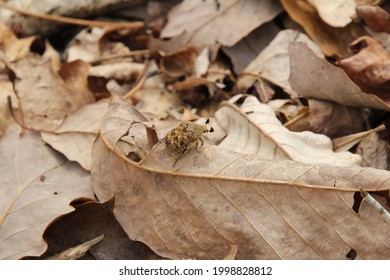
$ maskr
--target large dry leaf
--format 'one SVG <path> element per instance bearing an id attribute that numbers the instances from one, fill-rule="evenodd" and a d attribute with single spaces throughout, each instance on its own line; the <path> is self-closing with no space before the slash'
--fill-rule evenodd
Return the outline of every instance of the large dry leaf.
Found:
<path id="1" fill-rule="evenodd" d="M 14 125 L 10 127 L 6 134 L 0 141 L 0 153 L 1 157 L 0 168 L 2 174 L 0 194 L 0 259 L 16 259 L 26 256 L 40 256 L 46 249 L 47 245 L 42 238 L 46 226 L 58 216 L 74 210 L 69 204 L 74 198 L 83 197 L 93 198 L 94 194 L 91 188 L 90 175 L 74 163 L 68 161 L 48 147 L 43 144 L 38 134 L 33 132 L 26 132 L 22 134 L 18 126 Z"/>
<path id="2" fill-rule="evenodd" d="M 311 41 L 305 34 L 292 30 L 284 30 L 279 32 L 272 42 L 246 67 L 243 72 L 259 74 L 263 78 L 281 87 L 285 91 L 295 97 L 298 95 L 291 87 L 288 80 L 290 75 L 290 64 L 289 51 L 288 49 L 291 42 L 305 42 L 318 56 L 323 57 L 323 54 L 316 44 Z M 238 86 L 241 88 L 249 88 L 255 82 L 255 78 L 249 76 L 245 76 L 238 81 Z"/>
<path id="3" fill-rule="evenodd" d="M 369 168 L 303 164 L 292 161 L 266 161 L 255 155 L 247 155 L 214 146 L 205 145 L 200 153 L 191 148 L 173 167 L 174 159 L 169 156 L 162 141 L 138 164 L 128 159 L 115 144 L 120 138 L 121 125 L 126 125 L 130 117 L 135 121 L 144 121 L 145 117 L 122 101 L 114 99 L 103 120 L 101 134 L 94 146 L 92 176 L 94 190 L 101 201 L 106 201 L 115 196 L 114 214 L 131 239 L 143 241 L 161 256 L 177 259 L 186 258 L 221 259 L 231 254 L 233 248 L 237 247 L 236 259 L 342 259 L 353 248 L 360 259 L 388 259 L 390 255 L 389 225 L 370 205 L 362 204 L 359 211 L 365 215 L 357 215 L 352 208 L 354 204 L 354 194 L 361 188 L 369 191 L 390 190 L 390 172 Z"/>
<path id="4" fill-rule="evenodd" d="M 226 46 L 231 46 L 247 35 L 253 30 L 259 26 L 273 19 L 282 9 L 277 1 L 267 0 L 260 1 L 254 0 L 222 0 L 218 1 L 210 0 L 205 1 L 199 0 L 186 0 L 173 8 L 168 15 L 168 22 L 162 31 L 161 37 L 175 37 L 180 35 L 184 37 L 181 41 L 182 45 L 189 44 L 209 44 L 220 43 Z"/>
<path id="5" fill-rule="evenodd" d="M 55 149 L 65 155 L 70 160 L 77 161 L 85 170 L 90 170 L 91 166 L 91 156 L 93 143 L 98 133 L 101 118 L 107 108 L 108 104 L 106 100 L 102 100 L 102 101 L 86 105 L 82 107 L 77 111 L 65 119 L 64 123 L 53 133 L 41 133 L 43 140 Z"/>
<path id="6" fill-rule="evenodd" d="M 248 96 L 240 108 L 230 103 L 225 102 L 215 115 L 217 121 L 227 134 L 218 147 L 220 147 L 244 154 L 254 154 L 265 160 L 292 160 L 304 163 L 317 164 L 326 164 L 344 166 L 359 166 L 362 160 L 359 156 L 349 153 L 334 153 L 331 139 L 321 134 L 316 134 L 309 131 L 297 132 L 292 132 L 285 128 L 276 117 L 271 107 L 260 103 L 254 96 Z"/>
<path id="7" fill-rule="evenodd" d="M 289 82 L 292 88 L 298 93 L 303 96 L 332 101 L 343 105 L 355 107 L 365 107 L 390 111 L 389 105 L 384 101 L 375 95 L 365 93 L 352 81 L 342 69 L 331 64 L 315 55 L 312 50 L 303 43 L 294 43 L 290 44 L 291 72 Z"/>
<path id="8" fill-rule="evenodd" d="M 320 18 L 316 9 L 306 1 L 286 0 L 281 0 L 281 2 L 286 11 L 293 20 L 303 27 L 303 28 L 309 36 L 321 49 L 325 55 L 330 56 L 348 57 L 350 55 L 348 51 L 348 45 L 360 35 L 364 35 L 364 31 L 361 25 L 352 23 L 342 28 L 336 28 L 328 25 Z"/>

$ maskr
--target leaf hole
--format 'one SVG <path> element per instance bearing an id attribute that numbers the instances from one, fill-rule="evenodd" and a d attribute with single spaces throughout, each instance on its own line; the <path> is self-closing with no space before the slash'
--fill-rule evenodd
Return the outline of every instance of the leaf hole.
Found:
<path id="1" fill-rule="evenodd" d="M 354 260 L 357 256 L 357 254 L 356 249 L 355 251 L 352 247 L 349 252 L 346 254 L 346 258 L 350 260 Z"/>
<path id="2" fill-rule="evenodd" d="M 361 197 L 360 192 L 355 192 L 353 196 L 354 200 L 354 204 L 352 205 L 352 209 L 358 214 L 361 204 L 363 200 L 362 195 Z"/>

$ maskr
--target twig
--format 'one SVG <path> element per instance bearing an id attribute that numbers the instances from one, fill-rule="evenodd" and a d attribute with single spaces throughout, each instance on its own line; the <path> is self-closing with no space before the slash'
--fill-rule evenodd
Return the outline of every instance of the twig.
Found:
<path id="1" fill-rule="evenodd" d="M 145 27 L 143 22 L 116 22 L 98 21 L 79 19 L 66 17 L 35 12 L 25 10 L 14 7 L 0 0 L 0 8 L 4 8 L 20 14 L 33 17 L 38 18 L 45 20 L 61 23 L 71 24 L 85 26 L 103 27 L 120 28 L 136 28 L 136 29 Z"/>
<path id="2" fill-rule="evenodd" d="M 388 223 L 390 223 L 390 213 L 377 201 L 367 192 L 363 190 L 360 187 L 360 193 L 363 198 L 370 204 L 376 208 Z"/>
<path id="3" fill-rule="evenodd" d="M 156 70 L 143 75 L 142 76 L 141 78 L 133 88 L 121 98 L 124 100 L 125 100 L 131 97 L 144 86 L 145 82 L 147 79 L 152 77 L 160 73 L 158 72 L 160 71 Z"/>

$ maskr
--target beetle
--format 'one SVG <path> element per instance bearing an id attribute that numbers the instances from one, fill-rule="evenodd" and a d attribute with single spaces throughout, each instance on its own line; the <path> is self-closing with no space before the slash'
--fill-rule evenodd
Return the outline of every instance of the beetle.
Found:
<path id="1" fill-rule="evenodd" d="M 200 142 L 202 147 L 204 144 L 203 140 L 201 137 L 204 133 L 213 132 L 214 130 L 211 126 L 210 130 L 207 126 L 209 119 L 207 119 L 204 126 L 200 124 L 193 122 L 184 122 L 177 126 L 167 133 L 163 139 L 169 156 L 175 157 L 173 167 L 183 154 L 184 155 L 187 150 L 195 146 L 199 153 L 198 147 Z"/>

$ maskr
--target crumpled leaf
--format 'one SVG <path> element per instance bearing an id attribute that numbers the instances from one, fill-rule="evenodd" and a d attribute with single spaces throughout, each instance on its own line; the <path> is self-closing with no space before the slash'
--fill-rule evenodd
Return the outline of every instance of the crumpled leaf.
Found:
<path id="1" fill-rule="evenodd" d="M 357 39 L 351 43 L 350 48 L 354 54 L 353 56 L 340 60 L 339 65 L 357 85 L 365 91 L 377 94 L 384 100 L 389 100 L 388 94 L 390 90 L 390 54 L 374 39 L 368 36 L 364 36 Z"/>
<path id="2" fill-rule="evenodd" d="M 0 192 L 0 259 L 16 259 L 26 256 L 40 256 L 46 249 L 47 245 L 41 237 L 47 225 L 60 215 L 74 210 L 69 204 L 73 199 L 80 197 L 94 198 L 94 194 L 91 188 L 90 175 L 73 162 L 68 161 L 48 147 L 43 144 L 37 133 L 27 131 L 22 134 L 20 129 L 16 124 L 8 129 L 7 133 L 0 141 L 0 153 L 4 159 L 0 163 L 0 170 L 2 170 L 2 180 Z"/>
<path id="3" fill-rule="evenodd" d="M 276 117 L 272 109 L 268 105 L 262 104 L 254 96 L 248 96 L 239 108 L 231 103 L 222 103 L 221 107 L 215 114 L 216 119 L 227 134 L 218 147 L 228 149 L 243 154 L 250 154 L 255 155 L 264 160 L 293 160 L 298 162 L 314 164 L 326 164 L 344 166 L 360 166 L 361 158 L 348 152 L 338 153 L 333 152 L 333 147 L 331 139 L 321 134 L 315 134 L 309 131 L 297 132 L 293 132 L 284 127 Z"/>
<path id="4" fill-rule="evenodd" d="M 293 30 L 284 30 L 279 32 L 272 42 L 242 71 L 245 73 L 254 73 L 258 74 L 263 78 L 279 86 L 296 98 L 297 93 L 291 88 L 288 81 L 290 74 L 290 61 L 288 48 L 291 42 L 306 42 L 308 45 L 318 56 L 323 57 L 321 50 L 304 34 Z M 243 76 L 237 83 L 240 88 L 243 89 L 249 88 L 255 82 L 255 78 L 248 76 Z"/>
<path id="5" fill-rule="evenodd" d="M 146 120 L 144 116 L 124 102 L 114 99 L 111 105 L 117 110 L 108 110 L 103 119 L 101 134 L 94 145 L 92 174 L 93 186 L 98 199 L 105 202 L 115 195 L 114 214 L 130 238 L 144 242 L 160 255 L 171 258 L 222 259 L 230 255 L 237 245 L 236 259 L 344 259 L 346 254 L 353 248 L 361 259 L 388 259 L 390 255 L 389 226 L 375 209 L 363 203 L 360 207 L 365 214 L 363 218 L 352 210 L 354 195 L 360 188 L 369 191 L 390 190 L 390 172 L 369 168 L 303 164 L 292 161 L 266 161 L 255 155 L 246 155 L 206 144 L 199 153 L 194 148 L 186 152 L 173 168 L 174 160 L 167 153 L 163 142 L 158 143 L 139 164 L 127 159 L 115 143 L 119 138 L 120 123 L 126 124 L 131 116 L 134 122 Z"/>
<path id="6" fill-rule="evenodd" d="M 372 31 L 377 32 L 383 32 L 390 33 L 390 16 L 388 12 L 382 8 L 378 6 L 366 5 L 360 5 L 356 7 L 356 11 L 358 16 L 363 18 L 367 25 Z"/>
<path id="7" fill-rule="evenodd" d="M 359 144 L 356 150 L 358 154 L 362 155 L 362 166 L 367 166 L 376 168 L 381 169 L 388 170 L 388 146 L 387 142 L 379 138 L 378 133 L 371 133 L 363 138 Z"/>
<path id="8" fill-rule="evenodd" d="M 390 107 L 386 102 L 375 95 L 366 93 L 361 90 L 346 74 L 343 70 L 316 56 L 310 48 L 303 43 L 292 43 L 290 46 L 290 53 L 291 73 L 289 82 L 293 90 L 303 96 L 332 101 L 343 105 L 355 107 L 365 107 L 390 111 Z"/>
<path id="9" fill-rule="evenodd" d="M 349 56 L 348 47 L 349 43 L 358 37 L 365 34 L 363 27 L 357 24 L 351 23 L 342 28 L 337 28 L 330 26 L 321 20 L 316 9 L 306 1 L 285 0 L 281 0 L 281 2 L 286 11 L 293 20 L 303 27 L 303 28 L 311 39 L 320 47 L 324 54 L 328 56 L 347 57 Z M 334 1 L 326 1 L 330 3 Z"/>
<path id="10" fill-rule="evenodd" d="M 77 161 L 84 169 L 89 171 L 91 167 L 91 156 L 93 143 L 99 130 L 99 126 L 101 118 L 108 106 L 108 102 L 105 100 L 84 106 L 77 111 L 65 119 L 64 123 L 53 133 L 41 133 L 43 140 L 55 149 L 65 155 L 70 160 Z"/>
<path id="11" fill-rule="evenodd" d="M 180 44 L 183 46 L 187 44 L 211 44 L 220 43 L 225 46 L 231 46 L 247 35 L 253 30 L 259 26 L 273 19 L 282 9 L 277 1 L 265 0 L 260 2 L 256 0 L 221 0 L 217 1 L 211 0 L 204 1 L 200 0 L 186 0 L 173 8 L 168 15 L 168 22 L 162 31 L 161 37 L 168 38 L 175 37 L 180 35 L 182 37 Z"/>

